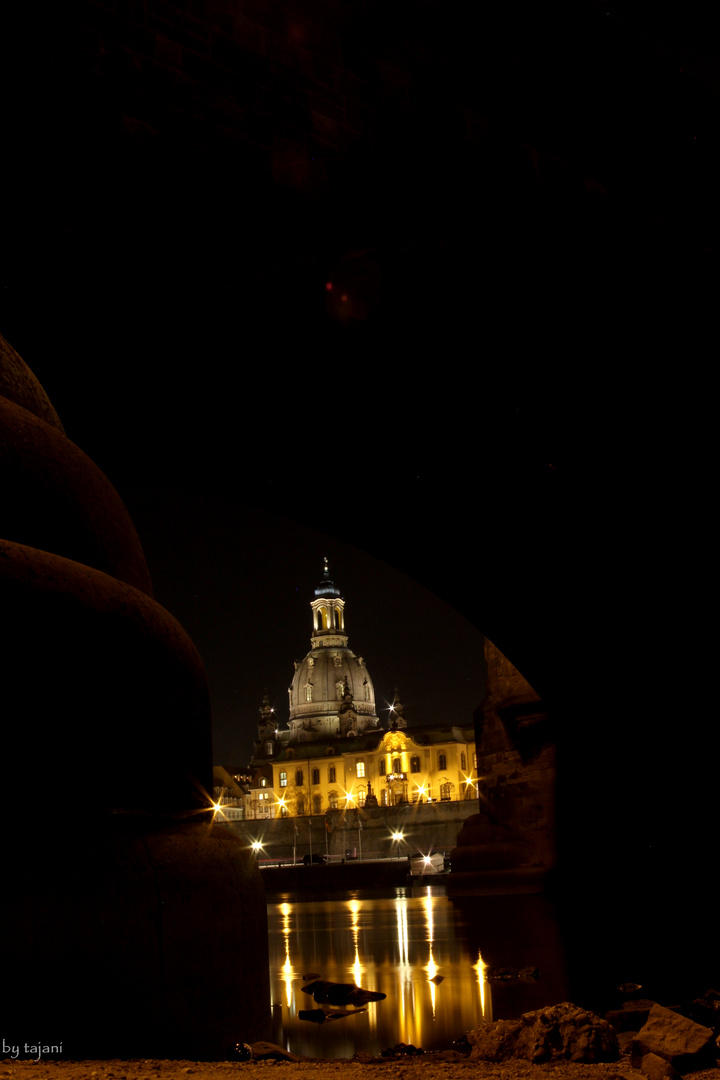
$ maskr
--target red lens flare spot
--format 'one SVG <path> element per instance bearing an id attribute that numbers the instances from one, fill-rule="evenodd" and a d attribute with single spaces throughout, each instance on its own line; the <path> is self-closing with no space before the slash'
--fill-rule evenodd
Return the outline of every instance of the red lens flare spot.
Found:
<path id="1" fill-rule="evenodd" d="M 326 291 L 332 291 L 333 287 L 333 283 L 331 281 L 327 281 L 325 285 Z"/>

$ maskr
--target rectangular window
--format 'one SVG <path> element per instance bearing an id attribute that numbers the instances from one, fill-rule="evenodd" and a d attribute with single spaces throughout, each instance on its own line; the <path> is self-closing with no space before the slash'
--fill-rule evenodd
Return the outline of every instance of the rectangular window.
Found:
<path id="1" fill-rule="evenodd" d="M 356 777 L 360 778 L 365 776 L 365 766 L 364 762 L 358 762 L 356 766 Z"/>
<path id="2" fill-rule="evenodd" d="M 461 769 L 463 773 L 466 771 L 466 756 L 464 752 L 462 752 L 461 755 Z"/>
<path id="3" fill-rule="evenodd" d="M 322 801 L 321 796 L 318 794 L 313 796 L 313 813 L 317 815 L 321 814 L 321 809 Z"/>
<path id="4" fill-rule="evenodd" d="M 280 787 L 287 787 L 287 771 L 280 771 Z"/>
<path id="5" fill-rule="evenodd" d="M 439 756 L 438 766 L 439 770 L 446 770 L 447 766 L 446 759 L 446 755 L 442 753 Z"/>
<path id="6" fill-rule="evenodd" d="M 297 770 L 296 773 L 295 782 L 296 786 L 303 786 L 303 770 Z"/>
<path id="7" fill-rule="evenodd" d="M 320 769 L 316 768 L 312 770 L 312 784 L 320 784 Z"/>
<path id="8" fill-rule="evenodd" d="M 381 759 L 379 763 L 378 771 L 380 776 L 384 776 L 386 771 L 386 767 L 385 760 Z"/>
<path id="9" fill-rule="evenodd" d="M 366 798 L 366 792 L 364 789 L 360 789 L 358 793 L 357 800 L 359 806 L 364 806 Z"/>
<path id="10" fill-rule="evenodd" d="M 420 773 L 420 758 L 414 755 L 411 759 L 411 773 Z"/>
<path id="11" fill-rule="evenodd" d="M 330 809 L 337 809 L 338 805 L 338 797 L 336 792 L 331 792 L 329 795 L 329 805 Z"/>
<path id="12" fill-rule="evenodd" d="M 336 768 L 332 765 L 328 770 L 328 783 L 336 783 Z"/>

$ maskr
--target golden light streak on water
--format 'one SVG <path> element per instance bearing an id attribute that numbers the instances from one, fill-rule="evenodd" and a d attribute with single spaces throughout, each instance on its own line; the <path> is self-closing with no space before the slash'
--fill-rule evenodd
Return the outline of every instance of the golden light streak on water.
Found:
<path id="1" fill-rule="evenodd" d="M 399 1029 L 407 1032 L 416 1016 L 416 987 L 412 977 L 412 966 L 410 962 L 409 946 L 408 911 L 407 899 L 403 897 L 395 900 L 397 927 L 397 946 L 398 950 L 397 969 L 400 979 L 398 1004 L 399 1020 Z"/>
<path id="2" fill-rule="evenodd" d="M 407 966 L 409 962 L 408 927 L 407 912 L 407 904 L 405 900 L 397 899 L 396 904 L 397 921 L 398 931 L 399 961 L 400 966 Z"/>
<path id="3" fill-rule="evenodd" d="M 435 963 L 433 955 L 434 925 L 433 910 L 434 898 L 431 894 L 430 886 L 428 888 L 427 893 L 423 900 L 423 905 L 425 914 L 429 957 L 428 961 L 424 969 L 427 973 L 430 989 L 432 1016 L 435 1020 L 436 1010 L 436 985 L 432 980 L 439 973 L 439 969 Z"/>
<path id="4" fill-rule="evenodd" d="M 366 970 L 360 959 L 359 950 L 359 935 L 361 904 L 357 899 L 352 899 L 347 902 L 351 917 L 351 930 L 353 942 L 354 954 L 354 961 L 350 970 L 352 971 L 356 985 L 361 986 L 363 976 Z"/>
<path id="5" fill-rule="evenodd" d="M 290 956 L 290 943 L 291 923 L 290 918 L 292 909 L 289 904 L 283 903 L 280 908 L 282 916 L 282 928 L 285 950 L 285 962 L 282 967 L 283 980 L 285 985 L 286 1001 L 287 1008 L 290 1008 L 292 1002 L 293 994 L 292 985 L 295 975 Z"/>
<path id="6" fill-rule="evenodd" d="M 484 1020 L 491 1021 L 492 1017 L 491 997 L 487 992 L 488 988 L 487 984 L 486 971 L 488 966 L 482 959 L 480 952 L 478 952 L 478 960 L 474 967 L 477 973 L 477 977 L 480 995 L 480 1002 L 481 1014 Z"/>

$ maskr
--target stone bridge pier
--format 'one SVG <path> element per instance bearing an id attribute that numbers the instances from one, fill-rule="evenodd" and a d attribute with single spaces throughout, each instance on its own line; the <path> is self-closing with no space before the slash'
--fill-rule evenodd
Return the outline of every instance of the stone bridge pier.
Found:
<path id="1" fill-rule="evenodd" d="M 63 1057 L 153 1057 L 224 1058 L 231 1043 L 266 1037 L 270 1016 L 265 898 L 255 861 L 237 838 L 212 822 L 210 709 L 205 675 L 198 653 L 180 625 L 154 601 L 146 563 L 132 521 L 110 482 L 69 438 L 43 390 L 18 354 L 0 337 L 0 470 L 3 480 L 0 528 L 0 577 L 3 602 L 3 763 L 1 832 L 3 879 L 0 905 L 3 1036 L 14 1045 L 62 1045 Z"/>

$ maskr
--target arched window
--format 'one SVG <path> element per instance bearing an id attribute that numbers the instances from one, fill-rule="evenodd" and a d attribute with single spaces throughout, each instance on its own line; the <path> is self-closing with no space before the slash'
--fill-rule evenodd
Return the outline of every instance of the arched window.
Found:
<path id="1" fill-rule="evenodd" d="M 394 759 L 392 764 L 393 768 L 393 773 L 398 774 L 402 773 L 401 759 Z"/>
<path id="2" fill-rule="evenodd" d="M 338 795 L 336 791 L 331 791 L 328 796 L 329 806 L 330 809 L 337 809 L 338 805 Z"/>
<path id="3" fill-rule="evenodd" d="M 446 754 L 440 752 L 438 759 L 438 769 L 441 771 L 446 770 L 447 766 L 447 761 Z"/>
<path id="4" fill-rule="evenodd" d="M 265 787 L 267 786 L 267 781 L 265 777 L 261 777 L 260 780 L 260 786 L 264 788 Z"/>
<path id="5" fill-rule="evenodd" d="M 364 787 L 360 787 L 358 791 L 357 798 L 358 805 L 361 807 L 365 804 L 367 793 Z"/>
<path id="6" fill-rule="evenodd" d="M 336 768 L 332 765 L 328 770 L 328 782 L 332 784 L 336 782 Z"/>
<path id="7" fill-rule="evenodd" d="M 304 781 L 303 776 L 304 775 L 302 770 L 296 770 L 295 781 L 296 786 L 302 786 Z"/>
<path id="8" fill-rule="evenodd" d="M 272 756 L 273 752 L 273 742 L 271 741 L 267 741 L 266 744 L 266 755 L 268 756 Z"/>

